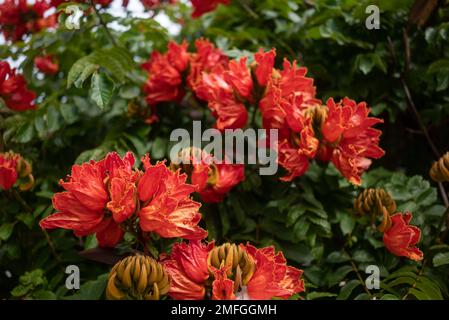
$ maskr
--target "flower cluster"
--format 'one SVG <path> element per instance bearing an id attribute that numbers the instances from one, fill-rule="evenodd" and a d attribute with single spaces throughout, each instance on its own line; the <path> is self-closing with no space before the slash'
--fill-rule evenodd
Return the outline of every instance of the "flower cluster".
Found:
<path id="1" fill-rule="evenodd" d="M 202 216 L 198 211 L 201 204 L 190 199 L 190 194 L 196 190 L 195 186 L 185 183 L 187 175 L 172 171 L 162 162 L 152 165 L 147 154 L 143 159 L 144 171 L 134 168 L 135 157 L 129 152 L 122 158 L 116 153 L 110 153 L 102 160 L 97 162 L 93 161 L 73 166 L 71 174 L 66 181 L 61 180 L 60 184 L 67 191 L 54 194 L 53 205 L 58 212 L 42 220 L 39 225 L 44 229 L 61 228 L 73 230 L 77 236 L 96 234 L 99 245 L 106 247 L 114 247 L 123 237 L 125 230 L 134 230 L 138 228 L 137 232 L 153 232 L 164 238 L 181 237 L 187 239 L 203 239 L 208 233 L 197 225 Z"/>
<path id="2" fill-rule="evenodd" d="M 35 33 L 48 28 L 54 27 L 57 23 L 57 18 L 55 13 L 44 17 L 45 12 L 53 6 L 52 3 L 46 0 L 37 0 L 32 4 L 28 4 L 26 0 L 5 0 L 5 2 L 0 5 L 0 30 L 7 40 L 17 41 L 22 40 L 25 35 Z"/>
<path id="3" fill-rule="evenodd" d="M 15 111 L 23 111 L 37 108 L 33 102 L 36 96 L 35 93 L 27 88 L 27 84 L 25 78 L 21 75 L 16 74 L 15 70 L 10 68 L 9 64 L 5 61 L 0 61 L 0 96 L 4 101 L 7 107 Z"/>
<path id="4" fill-rule="evenodd" d="M 34 178 L 32 174 L 32 169 L 31 164 L 20 155 L 10 151 L 6 153 L 0 153 L 0 190 L 8 190 L 14 186 L 18 182 L 19 190 L 24 191 L 28 190 L 33 187 L 34 183 Z"/>
<path id="5" fill-rule="evenodd" d="M 386 248 L 393 254 L 397 256 L 407 257 L 412 260 L 418 261 L 423 259 L 423 252 L 415 246 L 420 241 L 421 231 L 418 227 L 410 225 L 413 215 L 409 212 L 402 213 L 397 211 L 397 206 L 395 201 L 386 190 L 380 188 L 378 189 L 367 189 L 360 193 L 354 203 L 354 208 L 357 214 L 362 215 L 370 215 L 370 220 L 374 222 L 378 215 L 381 217 L 382 221 L 377 230 L 383 233 L 383 241 Z"/>
<path id="6" fill-rule="evenodd" d="M 278 162 L 288 172 L 281 180 L 289 181 L 304 174 L 308 169 L 310 161 L 316 158 L 321 161 L 332 162 L 345 178 L 355 185 L 360 185 L 362 174 L 370 167 L 372 160 L 383 156 L 384 152 L 379 146 L 381 131 L 372 127 L 384 120 L 369 116 L 370 110 L 365 102 L 357 103 L 347 97 L 336 103 L 331 97 L 324 106 L 316 96 L 316 90 L 312 78 L 306 77 L 307 69 L 285 59 L 281 70 L 275 68 L 275 49 L 265 52 L 261 50 L 254 55 L 255 62 L 249 66 L 246 57 L 231 61 L 218 49 L 206 40 L 196 40 L 196 53 L 188 53 L 186 41 L 179 45 L 171 41 L 165 54 L 154 52 L 149 62 L 142 65 L 149 73 L 148 80 L 144 87 L 148 104 L 154 106 L 161 102 L 181 100 L 184 95 L 183 83 L 187 82 L 187 87 L 194 92 L 197 98 L 206 102 L 216 120 L 215 127 L 220 130 L 242 128 L 246 126 L 248 121 L 247 106 L 256 104 L 262 116 L 262 121 L 264 129 L 277 129 L 279 137 L 278 141 L 270 141 L 271 146 L 279 148 Z"/>
<path id="7" fill-rule="evenodd" d="M 176 243 L 173 247 L 170 255 L 165 257 L 161 261 L 171 278 L 171 284 L 169 294 L 172 298 L 182 300 L 200 300 L 204 299 L 225 300 L 235 299 L 246 300 L 266 300 L 276 297 L 285 299 L 304 291 L 304 283 L 301 278 L 303 271 L 287 265 L 286 260 L 281 252 L 276 253 L 274 247 L 269 247 L 258 249 L 249 244 L 241 245 L 226 243 L 218 247 L 213 243 L 203 243 L 199 241 L 191 241 L 187 243 Z"/>
<path id="8" fill-rule="evenodd" d="M 174 169 L 180 167 L 183 171 L 187 173 L 190 179 L 191 183 L 198 187 L 198 192 L 202 201 L 209 203 L 214 203 L 221 202 L 227 193 L 235 186 L 245 179 L 243 164 L 233 164 L 224 162 L 220 162 L 210 154 L 202 150 L 194 148 L 182 149 L 176 162 L 181 164 L 179 165 L 172 162 L 171 165 Z"/>

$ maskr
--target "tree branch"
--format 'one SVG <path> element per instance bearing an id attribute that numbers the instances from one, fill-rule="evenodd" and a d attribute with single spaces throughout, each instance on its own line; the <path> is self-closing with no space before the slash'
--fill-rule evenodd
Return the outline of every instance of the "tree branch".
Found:
<path id="1" fill-rule="evenodd" d="M 117 44 L 115 39 L 112 35 L 106 23 L 103 19 L 100 13 L 96 7 L 94 1 L 95 0 L 90 0 L 90 3 L 94 11 L 98 18 L 100 23 L 103 27 L 105 30 L 108 37 L 112 43 L 113 45 L 117 47 Z"/>

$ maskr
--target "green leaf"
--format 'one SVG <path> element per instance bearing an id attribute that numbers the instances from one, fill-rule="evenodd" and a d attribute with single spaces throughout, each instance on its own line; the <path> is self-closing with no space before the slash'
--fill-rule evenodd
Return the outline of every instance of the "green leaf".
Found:
<path id="1" fill-rule="evenodd" d="M 18 215 L 17 214 L 17 219 L 21 221 L 30 229 L 31 229 L 33 225 L 35 220 L 32 214 L 28 213 L 22 213 Z"/>
<path id="2" fill-rule="evenodd" d="M 433 265 L 436 267 L 440 267 L 438 266 L 449 264 L 449 252 L 444 252 L 446 253 L 440 253 L 436 254 L 433 258 Z"/>
<path id="3" fill-rule="evenodd" d="M 80 88 L 86 79 L 97 71 L 99 67 L 103 67 L 105 69 L 119 82 L 124 82 L 127 75 L 133 70 L 134 63 L 129 53 L 123 48 L 114 47 L 112 48 L 108 48 L 97 50 L 86 56 L 81 58 L 74 63 L 71 68 L 68 75 L 67 86 L 69 89 L 74 83 L 76 87 Z"/>
<path id="4" fill-rule="evenodd" d="M 351 233 L 355 226 L 355 219 L 351 216 L 348 214 L 344 214 L 341 219 L 340 222 L 340 227 L 344 236 Z"/>
<path id="5" fill-rule="evenodd" d="M 85 80 L 95 72 L 98 70 L 99 66 L 89 61 L 88 56 L 79 60 L 73 65 L 68 74 L 67 87 L 68 89 L 73 85 L 78 88 L 81 88 Z"/>
<path id="6" fill-rule="evenodd" d="M 18 285 L 11 291 L 11 295 L 15 297 L 20 297 L 24 296 L 31 290 L 31 286 L 29 285 L 26 286 L 22 285 Z"/>
<path id="7" fill-rule="evenodd" d="M 106 75 L 102 73 L 100 74 L 96 72 L 93 75 L 91 79 L 91 96 L 90 94 L 91 99 L 95 101 L 98 106 L 103 109 L 108 105 L 111 99 L 114 86 L 111 80 Z"/>
<path id="8" fill-rule="evenodd" d="M 96 280 L 87 281 L 86 283 L 82 284 L 80 290 L 75 294 L 64 298 L 66 299 L 73 300 L 97 300 L 101 298 L 104 292 L 108 278 L 108 274 L 104 274 L 99 276 Z"/>
<path id="9" fill-rule="evenodd" d="M 449 69 L 449 59 L 441 59 L 434 62 L 428 67 L 427 72 L 430 74 L 439 72 L 443 69 Z"/>
<path id="10" fill-rule="evenodd" d="M 8 240 L 12 233 L 14 227 L 14 223 L 5 223 L 0 226 L 0 239 L 4 241 Z"/>
<path id="11" fill-rule="evenodd" d="M 347 300 L 350 296 L 352 292 L 355 288 L 361 284 L 360 281 L 356 280 L 352 280 L 348 282 L 347 282 L 345 286 L 343 286 L 337 298 L 335 299 L 340 300 Z"/>
<path id="12" fill-rule="evenodd" d="M 331 287 L 337 284 L 345 278 L 347 274 L 354 270 L 352 268 L 352 267 L 348 265 L 346 265 L 339 268 L 332 273 L 331 272 L 328 276 L 328 282 L 330 287 Z"/>
<path id="13" fill-rule="evenodd" d="M 327 292 L 321 292 L 313 291 L 315 292 L 311 292 L 306 295 L 306 300 L 313 300 L 321 298 L 330 298 L 335 297 L 338 295 L 333 293 Z"/>
<path id="14" fill-rule="evenodd" d="M 382 296 L 380 300 L 400 300 L 400 298 L 392 294 L 386 294 Z"/>

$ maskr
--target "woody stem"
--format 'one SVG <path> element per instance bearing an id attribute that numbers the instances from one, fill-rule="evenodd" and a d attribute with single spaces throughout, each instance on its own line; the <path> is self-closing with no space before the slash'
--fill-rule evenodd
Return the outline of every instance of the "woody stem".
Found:
<path id="1" fill-rule="evenodd" d="M 427 142 L 429 146 L 436 158 L 436 159 L 440 159 L 440 154 L 427 129 L 418 111 L 414 102 L 410 91 L 404 76 L 404 72 L 400 71 L 400 82 L 406 97 L 407 104 L 414 114 L 420 128 L 425 137 Z M 444 203 L 446 207 L 449 207 L 449 203 L 446 191 L 443 185 L 439 182 L 439 191 Z M 397 64 L 396 54 L 393 45 L 391 38 L 387 37 L 390 52 L 392 56 L 394 64 Z M 447 223 L 449 227 L 449 219 Z"/>

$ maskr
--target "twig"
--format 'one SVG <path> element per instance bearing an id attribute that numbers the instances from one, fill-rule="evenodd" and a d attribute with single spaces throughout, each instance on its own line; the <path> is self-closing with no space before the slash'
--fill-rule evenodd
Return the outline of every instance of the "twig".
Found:
<path id="1" fill-rule="evenodd" d="M 362 277 L 350 253 L 345 249 L 343 249 L 345 253 L 349 256 L 351 265 L 354 272 L 355 272 L 358 279 L 364 289 L 364 290 L 368 295 L 372 300 L 373 296 L 367 287 L 365 282 Z"/>
<path id="2" fill-rule="evenodd" d="M 95 13 L 99 19 L 100 23 L 103 27 L 105 30 L 108 37 L 112 43 L 113 45 L 117 47 L 117 43 L 116 43 L 115 39 L 110 32 L 109 28 L 108 28 L 106 23 L 103 19 L 100 13 L 96 7 L 94 1 L 95 0 L 90 0 L 90 3 L 95 12 Z"/>
<path id="3" fill-rule="evenodd" d="M 400 81 L 404 92 L 406 96 L 407 104 L 414 114 L 422 132 L 424 135 L 429 146 L 436 158 L 436 159 L 440 159 L 440 153 L 437 148 L 432 139 L 418 111 L 414 102 L 408 86 L 402 71 L 400 74 Z M 447 208 L 449 206 L 449 202 L 447 198 L 447 194 L 445 189 L 443 185 L 439 182 L 439 190 L 444 203 Z M 394 64 L 398 65 L 397 64 L 396 54 L 394 48 L 391 38 L 388 35 L 387 39 Z M 410 59 L 410 53 L 406 54 L 407 59 Z M 410 61 L 407 61 L 407 64 L 410 64 Z"/>
<path id="4" fill-rule="evenodd" d="M 406 300 L 406 299 L 409 295 L 411 290 L 415 288 L 421 276 L 423 275 L 426 264 L 428 260 L 429 259 L 425 259 L 422 264 L 422 266 L 414 281 L 414 282 L 408 289 L 406 293 L 402 298 L 402 300 Z"/>
<path id="5" fill-rule="evenodd" d="M 244 10 L 251 16 L 255 19 L 259 19 L 259 15 L 255 12 L 244 2 L 242 1 L 237 2 L 240 3 Z"/>
<path id="6" fill-rule="evenodd" d="M 40 230 L 43 232 L 49 247 L 54 257 L 60 266 L 61 264 L 62 266 L 62 261 L 57 253 L 53 243 L 47 231 L 43 229 Z M 13 189 L 12 193 L 14 197 L 20 204 L 23 208 L 31 214 L 33 214 L 33 211 L 31 207 L 29 207 L 25 200 L 21 197 L 17 190 Z"/>

